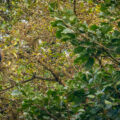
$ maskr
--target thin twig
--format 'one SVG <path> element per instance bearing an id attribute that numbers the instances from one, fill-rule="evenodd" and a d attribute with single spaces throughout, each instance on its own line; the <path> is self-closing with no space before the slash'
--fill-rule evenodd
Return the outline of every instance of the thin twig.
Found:
<path id="1" fill-rule="evenodd" d="M 73 3 L 73 9 L 75 16 L 76 14 L 76 0 L 74 0 Z"/>
<path id="2" fill-rule="evenodd" d="M 51 78 L 44 78 L 40 76 L 37 76 L 33 75 L 30 79 L 23 81 L 22 81 L 11 86 L 5 89 L 0 90 L 0 94 L 2 94 L 11 89 L 19 85 L 19 84 L 23 84 L 34 80 L 35 79 L 37 79 L 47 81 L 52 81 L 56 82 L 56 80 Z"/>
<path id="3" fill-rule="evenodd" d="M 49 112 L 46 108 L 41 108 L 45 111 L 46 111 L 49 116 L 55 120 L 58 120 L 58 118 Z"/>

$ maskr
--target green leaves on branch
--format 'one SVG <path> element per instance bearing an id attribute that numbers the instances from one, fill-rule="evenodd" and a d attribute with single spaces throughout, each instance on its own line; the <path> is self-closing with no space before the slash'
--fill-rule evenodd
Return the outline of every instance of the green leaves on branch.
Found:
<path id="1" fill-rule="evenodd" d="M 119 91 L 120 83 L 119 85 L 120 76 L 119 72 L 120 72 L 119 64 L 120 60 L 119 61 L 120 53 L 120 32 L 119 30 L 120 26 L 120 22 L 117 22 L 117 26 L 112 24 L 112 20 L 118 19 L 117 12 L 118 8 L 114 9 L 116 5 L 117 6 L 115 1 L 113 0 L 106 0 L 102 3 L 99 3 L 101 7 L 100 7 L 102 18 L 104 22 L 100 22 L 99 24 L 86 25 L 88 24 L 86 22 L 82 22 L 78 19 L 76 17 L 71 10 L 62 9 L 64 10 L 60 11 L 59 10 L 59 14 L 56 13 L 57 17 L 55 15 L 54 17 L 56 20 L 50 24 L 54 27 L 56 27 L 56 36 L 57 38 L 62 40 L 63 41 L 70 42 L 74 47 L 74 53 L 75 53 L 77 57 L 74 62 L 78 65 L 82 65 L 81 70 L 83 72 L 77 73 L 77 74 L 75 78 L 76 81 L 71 81 L 72 83 L 76 84 L 75 88 L 78 86 L 78 89 L 73 89 L 69 92 L 68 91 L 67 101 L 73 104 L 72 108 L 73 112 L 76 108 L 76 111 L 80 114 L 76 117 L 81 120 L 94 120 L 98 119 L 100 120 L 105 119 L 118 120 L 120 111 L 119 106 L 120 102 L 118 101 L 119 97 L 120 89 Z M 85 109 L 85 111 L 81 113 L 78 109 Z M 112 13 L 116 13 L 115 12 L 117 13 L 112 16 L 112 19 L 111 17 Z"/>
<path id="2" fill-rule="evenodd" d="M 49 4 L 49 10 L 51 13 L 55 11 L 58 6 L 57 2 L 53 2 Z"/>

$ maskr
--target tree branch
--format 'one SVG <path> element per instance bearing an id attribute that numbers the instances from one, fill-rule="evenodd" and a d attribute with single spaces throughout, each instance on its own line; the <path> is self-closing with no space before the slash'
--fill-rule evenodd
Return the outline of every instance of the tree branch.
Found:
<path id="1" fill-rule="evenodd" d="M 47 70 L 50 71 L 53 76 L 55 79 L 55 81 L 64 86 L 66 85 L 60 80 L 59 75 L 59 74 L 54 72 L 54 70 L 50 67 L 49 67 L 40 60 L 37 61 Z"/>
<path id="2" fill-rule="evenodd" d="M 76 0 L 73 0 L 73 9 L 75 16 L 76 14 Z"/>
<path id="3" fill-rule="evenodd" d="M 19 84 L 23 84 L 34 80 L 35 79 L 37 79 L 47 81 L 52 81 L 56 82 L 56 80 L 51 78 L 44 78 L 40 76 L 33 75 L 30 79 L 24 81 L 18 82 L 20 83 L 15 83 L 15 84 L 5 89 L 1 90 L 0 89 L 0 94 L 2 94 L 11 89 L 19 85 Z"/>
<path id="4" fill-rule="evenodd" d="M 107 54 L 112 60 L 112 61 L 118 65 L 120 65 L 120 61 L 119 61 L 112 56 L 110 52 L 110 49 L 106 47 L 102 44 L 96 41 L 92 42 L 94 43 L 104 50 Z M 90 41 L 90 40 L 87 36 L 83 35 L 81 36 L 83 37 Z"/>

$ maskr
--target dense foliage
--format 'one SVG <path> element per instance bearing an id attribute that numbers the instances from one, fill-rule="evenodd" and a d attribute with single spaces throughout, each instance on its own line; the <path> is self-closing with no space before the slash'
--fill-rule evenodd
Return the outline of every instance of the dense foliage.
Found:
<path id="1" fill-rule="evenodd" d="M 1 47 L 3 51 L 2 61 L 0 66 L 1 70 L 0 77 L 0 115 L 1 119 L 6 120 L 10 119 L 15 120 L 89 120 L 120 120 L 120 58 L 120 1 L 118 0 L 70 0 L 66 1 L 48 0 L 40 1 L 42 0 L 19 0 L 9 1 L 1 2 L 0 15 L 1 13 L 0 20 L 0 36 Z"/>

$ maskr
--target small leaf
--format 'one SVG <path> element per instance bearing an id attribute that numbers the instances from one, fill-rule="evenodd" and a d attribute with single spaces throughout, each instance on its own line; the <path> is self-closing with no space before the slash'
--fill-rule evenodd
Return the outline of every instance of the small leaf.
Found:
<path id="1" fill-rule="evenodd" d="M 113 105 L 111 104 L 113 103 L 107 100 L 105 100 L 105 104 L 109 105 Z"/>
<path id="2" fill-rule="evenodd" d="M 116 84 L 116 85 L 120 85 L 120 81 L 119 80 Z"/>
<path id="3" fill-rule="evenodd" d="M 55 21 L 50 22 L 52 23 L 50 24 L 54 27 L 61 26 L 65 27 L 63 25 L 63 21 L 60 19 L 59 19 Z"/>
<path id="4" fill-rule="evenodd" d="M 75 16 L 70 16 L 70 18 L 69 18 L 71 22 L 74 22 L 76 18 Z"/>
<path id="5" fill-rule="evenodd" d="M 90 69 L 93 65 L 94 63 L 94 58 L 90 57 L 89 58 L 87 62 L 86 61 L 85 67 Z"/>
<path id="6" fill-rule="evenodd" d="M 79 42 L 75 39 L 71 39 L 71 41 L 70 41 L 72 45 L 77 46 L 79 45 Z"/>
<path id="7" fill-rule="evenodd" d="M 81 59 L 81 56 L 80 56 L 78 57 L 74 60 L 75 65 L 76 64 L 79 63 Z"/>
<path id="8" fill-rule="evenodd" d="M 93 95 L 89 95 L 86 97 L 91 98 L 92 98 L 92 99 L 96 97 Z"/>
<path id="9" fill-rule="evenodd" d="M 120 27 L 120 22 L 118 22 L 118 27 Z"/>
<path id="10" fill-rule="evenodd" d="M 79 53 L 83 51 L 84 49 L 85 48 L 80 46 L 74 49 L 74 51 L 75 53 Z"/>
<path id="11" fill-rule="evenodd" d="M 49 10 L 50 12 L 54 12 L 57 7 L 57 2 L 53 2 L 49 4 Z"/>
<path id="12" fill-rule="evenodd" d="M 101 6 L 100 10 L 103 12 L 104 12 L 108 9 L 107 8 L 104 4 L 101 4 Z"/>
<path id="13" fill-rule="evenodd" d="M 85 110 L 83 109 L 79 109 L 79 112 L 85 112 Z"/>
<path id="14" fill-rule="evenodd" d="M 57 30 L 56 32 L 56 36 L 57 38 L 61 38 L 63 36 L 61 34 L 62 30 Z"/>
<path id="15" fill-rule="evenodd" d="M 70 37 L 66 35 L 67 36 L 62 36 L 61 40 L 64 41 L 70 40 Z"/>
<path id="16" fill-rule="evenodd" d="M 120 32 L 116 30 L 115 30 L 113 34 L 113 36 L 117 37 L 120 36 Z"/>
<path id="17" fill-rule="evenodd" d="M 104 34 L 110 32 L 112 30 L 112 26 L 110 25 L 109 24 L 109 23 L 102 22 L 101 24 L 101 28 L 100 29 Z"/>
<path id="18" fill-rule="evenodd" d="M 74 33 L 74 31 L 68 28 L 64 29 L 62 33 L 66 34 L 69 33 Z"/>
<path id="19" fill-rule="evenodd" d="M 90 25 L 90 29 L 94 31 L 99 28 L 98 27 L 97 25 L 92 25 L 91 27 Z"/>

